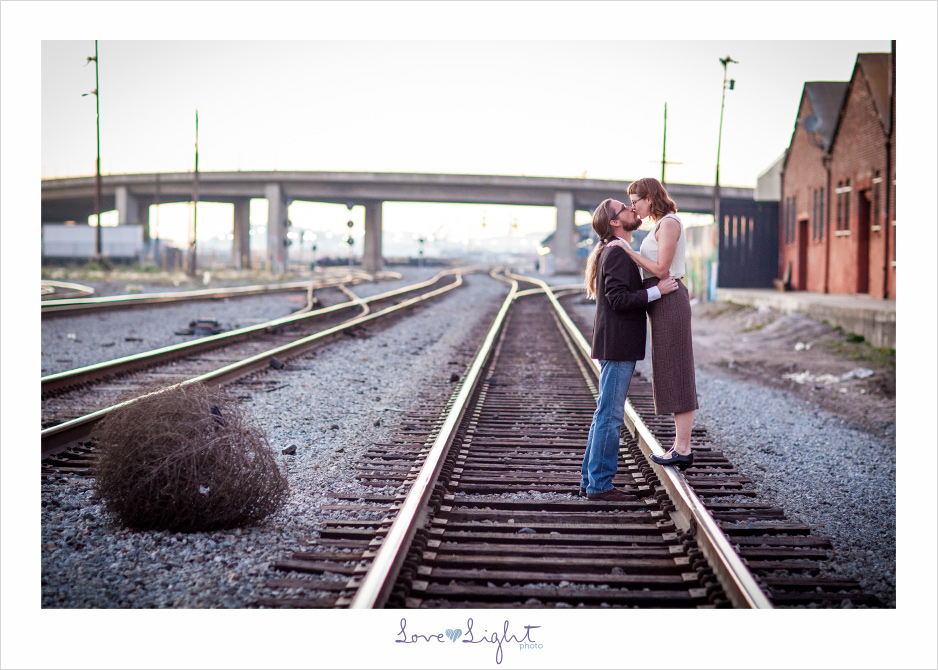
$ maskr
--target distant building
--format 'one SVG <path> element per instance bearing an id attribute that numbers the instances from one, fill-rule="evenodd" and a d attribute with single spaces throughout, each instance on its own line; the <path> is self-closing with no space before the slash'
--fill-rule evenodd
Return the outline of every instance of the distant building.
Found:
<path id="1" fill-rule="evenodd" d="M 788 281 L 791 288 L 827 293 L 862 294 L 895 300 L 895 41 L 891 53 L 859 53 L 849 82 L 807 82 L 804 87 L 795 128 L 782 168 L 779 237 L 779 277 Z"/>
<path id="2" fill-rule="evenodd" d="M 782 173 L 787 155 L 787 149 L 773 164 L 757 177 L 756 182 L 756 187 L 754 193 L 754 200 L 759 201 L 772 201 L 779 202 L 781 199 L 781 181 Z"/>
<path id="3" fill-rule="evenodd" d="M 828 155 L 847 88 L 847 82 L 805 82 L 796 123 L 783 166 L 779 235 L 779 276 L 787 280 L 793 289 L 826 292 L 826 276 L 828 241 L 828 201 L 831 193 Z M 808 269 L 813 266 L 814 270 L 809 278 Z"/>

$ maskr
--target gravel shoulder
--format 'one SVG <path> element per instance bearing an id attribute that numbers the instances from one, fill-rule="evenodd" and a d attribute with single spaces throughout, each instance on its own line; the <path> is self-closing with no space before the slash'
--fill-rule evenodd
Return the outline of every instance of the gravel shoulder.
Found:
<path id="1" fill-rule="evenodd" d="M 694 353 L 699 407 L 694 424 L 707 430 L 714 448 L 724 451 L 742 474 L 750 477 L 761 500 L 781 507 L 793 521 L 810 525 L 816 534 L 831 537 L 833 546 L 829 574 L 856 579 L 888 607 L 896 607 L 896 469 L 895 354 L 876 350 L 862 343 L 850 342 L 850 335 L 804 317 L 722 303 L 706 303 L 693 306 Z M 579 298 L 571 303 L 582 319 L 593 321 L 594 303 Z M 650 350 L 635 369 L 651 379 Z M 873 373 L 861 378 L 849 373 L 860 368 Z"/>
<path id="2" fill-rule="evenodd" d="M 834 546 L 828 574 L 856 579 L 888 607 L 896 607 L 896 392 L 895 353 L 875 349 L 862 342 L 852 342 L 850 334 L 797 315 L 784 315 L 767 308 L 758 309 L 723 303 L 696 304 L 693 318 L 695 357 L 700 408 L 696 422 L 707 430 L 715 445 L 726 452 L 764 498 L 783 508 L 792 520 L 810 525 L 817 534 L 829 536 Z"/>
<path id="3" fill-rule="evenodd" d="M 877 349 L 841 330 L 799 315 L 786 315 L 765 307 L 759 309 L 722 302 L 694 305 L 693 316 L 695 362 L 702 371 L 789 392 L 843 419 L 847 425 L 874 435 L 895 438 L 896 400 L 896 357 L 894 351 Z"/>

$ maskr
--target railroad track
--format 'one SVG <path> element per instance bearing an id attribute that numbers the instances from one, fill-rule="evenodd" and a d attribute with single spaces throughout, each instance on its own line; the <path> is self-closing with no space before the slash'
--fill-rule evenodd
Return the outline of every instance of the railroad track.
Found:
<path id="1" fill-rule="evenodd" d="M 49 280 L 41 280 L 41 298 L 44 304 L 51 301 L 86 298 L 94 294 L 94 289 L 85 285 Z"/>
<path id="2" fill-rule="evenodd" d="M 402 421 L 406 429 L 391 444 L 375 446 L 359 466 L 358 480 L 373 487 L 398 486 L 405 493 L 338 499 L 314 546 L 274 564 L 285 575 L 270 581 L 271 594 L 257 603 L 267 607 L 523 608 L 528 607 L 743 607 L 864 605 L 878 606 L 854 581 L 828 579 L 819 574 L 830 540 L 812 536 L 808 527 L 787 522 L 782 511 L 752 499 L 747 482 L 698 429 L 692 437 L 698 465 L 682 473 L 650 463 L 647 453 L 662 453 L 671 428 L 653 414 L 650 383 L 637 375 L 629 393 L 628 430 L 623 432 L 616 486 L 634 497 L 626 502 L 595 502 L 576 497 L 581 459 L 595 402 L 595 368 L 581 333 L 544 287 L 519 292 L 515 285 L 460 388 L 444 409 L 425 405 Z"/>
<path id="3" fill-rule="evenodd" d="M 282 367 L 289 360 L 336 337 L 352 334 L 366 324 L 394 316 L 415 305 L 443 294 L 462 285 L 463 270 L 440 273 L 427 281 L 364 299 L 350 295 L 347 302 L 218 335 L 43 378 L 43 414 L 42 451 L 44 473 L 57 470 L 79 471 L 87 468 L 87 461 L 94 456 L 85 443 L 96 422 L 116 407 L 135 400 L 129 396 L 145 392 L 156 379 L 163 387 L 188 383 L 229 384 L 242 379 L 242 392 L 251 392 L 252 386 L 246 377 L 261 369 Z M 324 315 L 332 319 L 323 324 Z"/>
<path id="4" fill-rule="evenodd" d="M 106 311 L 144 308 L 186 302 L 214 300 L 288 292 L 306 292 L 311 303 L 314 290 L 326 288 L 352 285 L 368 281 L 401 277 L 398 273 L 380 273 L 373 275 L 356 270 L 344 269 L 338 272 L 330 272 L 309 280 L 271 284 L 179 291 L 146 293 L 96 297 L 88 297 L 95 290 L 88 287 L 60 282 L 43 281 L 43 297 L 41 307 L 42 318 L 75 316 Z"/>

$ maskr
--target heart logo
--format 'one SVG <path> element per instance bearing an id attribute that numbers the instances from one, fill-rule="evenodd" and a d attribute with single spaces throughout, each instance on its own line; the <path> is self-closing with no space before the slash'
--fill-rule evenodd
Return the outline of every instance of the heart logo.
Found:
<path id="1" fill-rule="evenodd" d="M 447 629 L 445 632 L 446 636 L 453 642 L 460 637 L 462 633 L 461 629 L 457 629 L 455 630 L 451 629 Z"/>

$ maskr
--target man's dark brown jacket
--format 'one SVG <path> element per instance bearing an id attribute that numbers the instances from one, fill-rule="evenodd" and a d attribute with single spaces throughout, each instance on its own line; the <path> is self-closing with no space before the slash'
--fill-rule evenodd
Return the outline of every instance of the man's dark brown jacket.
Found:
<path id="1" fill-rule="evenodd" d="M 647 292 L 643 287 L 639 268 L 624 249 L 608 245 L 601 251 L 597 266 L 596 289 L 596 310 L 594 320 L 591 357 L 598 360 L 634 361 L 644 359 L 646 344 L 646 308 L 648 303 Z"/>

